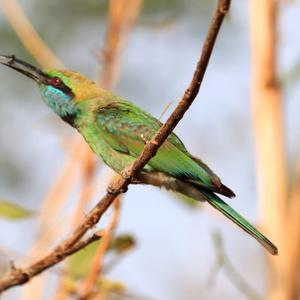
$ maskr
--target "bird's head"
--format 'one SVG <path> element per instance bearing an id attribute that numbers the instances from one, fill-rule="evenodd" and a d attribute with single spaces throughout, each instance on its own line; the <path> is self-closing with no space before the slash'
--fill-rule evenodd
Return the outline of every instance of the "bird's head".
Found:
<path id="1" fill-rule="evenodd" d="M 38 85 L 43 99 L 50 108 L 63 119 L 72 116 L 78 112 L 78 103 L 87 100 L 92 99 L 102 94 L 103 90 L 94 83 L 94 82 L 77 72 L 66 70 L 48 69 L 42 70 L 30 64 L 19 59 L 12 55 L 0 55 L 0 63 L 9 67 L 21 73 L 34 80 Z"/>

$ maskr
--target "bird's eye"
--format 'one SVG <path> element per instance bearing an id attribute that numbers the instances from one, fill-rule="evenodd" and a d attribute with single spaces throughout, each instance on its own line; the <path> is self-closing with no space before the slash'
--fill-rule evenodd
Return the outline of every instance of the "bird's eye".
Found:
<path id="1" fill-rule="evenodd" d="M 51 79 L 51 83 L 53 86 L 57 86 L 61 84 L 61 82 L 60 78 L 56 77 L 54 77 Z"/>

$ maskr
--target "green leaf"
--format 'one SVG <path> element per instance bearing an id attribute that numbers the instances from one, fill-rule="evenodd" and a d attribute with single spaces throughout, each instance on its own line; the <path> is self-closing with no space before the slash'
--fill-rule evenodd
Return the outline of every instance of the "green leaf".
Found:
<path id="1" fill-rule="evenodd" d="M 119 294 L 126 292 L 126 287 L 122 282 L 118 281 L 113 281 L 102 276 L 97 279 L 93 288 L 93 291 L 91 299 L 96 299 L 100 298 L 99 292 L 101 296 L 106 295 L 110 293 Z M 77 293 L 78 291 L 78 279 L 75 279 L 68 274 L 63 277 L 63 287 L 65 291 L 66 292 L 71 296 Z M 107 298 L 106 296 L 105 299 Z"/>
<path id="2" fill-rule="evenodd" d="M 110 292 L 118 292 L 125 291 L 126 289 L 125 285 L 122 282 L 118 281 L 113 281 L 103 277 L 99 278 L 98 282 L 97 282 L 99 286 L 101 292 L 109 293 Z"/>
<path id="3" fill-rule="evenodd" d="M 67 260 L 67 271 L 68 275 L 76 279 L 82 278 L 86 276 L 90 270 L 92 263 L 94 257 L 101 241 L 101 239 L 94 242 L 83 249 L 70 256 Z M 119 254 L 127 251 L 135 246 L 135 241 L 133 237 L 128 234 L 123 234 L 113 238 L 107 251 L 115 251 Z"/>
<path id="4" fill-rule="evenodd" d="M 101 238 L 100 240 L 93 242 L 83 249 L 77 252 L 68 258 L 67 263 L 67 271 L 70 276 L 74 278 L 81 278 L 85 277 L 88 273 L 91 267 L 92 263 L 92 261 L 99 246 L 99 243 L 101 243 Z"/>
<path id="5" fill-rule="evenodd" d="M 33 216 L 34 214 L 34 212 L 24 208 L 24 207 L 21 206 L 11 202 L 4 200 L 0 200 L 0 218 L 3 218 L 11 220 L 19 220 L 28 218 Z"/>

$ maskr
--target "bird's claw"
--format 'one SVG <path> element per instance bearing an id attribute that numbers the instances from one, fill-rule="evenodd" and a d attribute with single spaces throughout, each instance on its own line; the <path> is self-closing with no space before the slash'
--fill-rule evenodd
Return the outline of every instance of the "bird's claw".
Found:
<path id="1" fill-rule="evenodd" d="M 132 185 L 133 184 L 139 184 L 142 182 L 138 180 L 139 179 L 133 178 L 131 180 Z"/>
<path id="2" fill-rule="evenodd" d="M 126 193 L 128 189 L 127 185 L 125 188 L 120 189 L 121 194 L 122 193 Z"/>
<path id="3" fill-rule="evenodd" d="M 135 184 L 139 184 L 140 182 L 139 180 L 133 177 L 132 177 L 130 168 L 128 168 L 130 167 L 126 168 L 121 172 L 121 176 L 126 180 L 130 180 L 130 183 Z M 127 187 L 126 189 L 125 193 L 127 191 Z"/>
<path id="4" fill-rule="evenodd" d="M 130 173 L 131 173 L 130 170 L 130 168 L 126 168 L 121 172 L 121 176 L 126 180 L 132 179 L 130 178 L 132 177 Z"/>
<path id="5" fill-rule="evenodd" d="M 115 194 L 116 193 L 116 189 L 111 185 L 110 184 L 107 188 L 107 193 L 111 195 Z"/>
<path id="6" fill-rule="evenodd" d="M 108 194 L 113 195 L 117 193 L 117 189 L 110 185 L 109 187 L 108 185 L 107 192 Z M 120 194 L 121 193 L 123 193 L 127 192 L 128 188 L 127 185 L 126 187 L 119 189 Z"/>

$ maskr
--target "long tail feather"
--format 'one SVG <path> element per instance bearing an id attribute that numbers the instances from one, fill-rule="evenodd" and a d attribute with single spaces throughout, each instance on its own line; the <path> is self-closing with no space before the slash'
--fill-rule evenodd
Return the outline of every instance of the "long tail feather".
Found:
<path id="1" fill-rule="evenodd" d="M 164 187 L 168 190 L 171 190 L 175 192 L 178 192 L 191 198 L 198 201 L 206 201 L 215 208 L 236 224 L 242 229 L 254 238 L 273 255 L 277 255 L 278 251 L 277 247 L 262 234 L 237 212 L 215 194 L 212 192 L 206 191 L 199 187 L 195 185 L 170 176 L 166 174 L 158 172 L 142 172 L 137 175 L 137 179 L 146 184 L 149 184 L 160 187 Z"/>
<path id="2" fill-rule="evenodd" d="M 276 246 L 261 233 L 254 227 L 245 219 L 225 202 L 215 195 L 215 194 L 203 191 L 202 193 L 207 197 L 207 202 L 219 211 L 236 224 L 242 229 L 249 234 L 254 238 L 267 250 L 273 255 L 277 255 L 278 254 L 278 250 Z"/>

